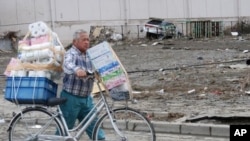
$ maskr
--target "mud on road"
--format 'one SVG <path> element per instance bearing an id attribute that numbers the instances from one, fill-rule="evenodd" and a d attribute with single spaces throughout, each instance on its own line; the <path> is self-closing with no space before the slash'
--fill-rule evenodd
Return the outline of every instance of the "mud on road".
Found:
<path id="1" fill-rule="evenodd" d="M 249 40 L 240 41 L 230 37 L 228 38 L 218 39 L 218 38 L 203 40 L 184 40 L 144 41 L 139 41 L 128 44 L 124 46 L 116 46 L 114 48 L 122 63 L 128 71 L 131 81 L 133 89 L 138 93 L 133 95 L 138 101 L 139 104 L 135 105 L 140 109 L 157 113 L 165 113 L 163 114 L 153 114 L 152 118 L 156 120 L 162 120 L 174 122 L 203 117 L 222 117 L 249 116 L 250 100 L 250 96 L 246 92 L 250 91 L 250 86 L 249 82 L 250 78 L 249 74 L 250 70 L 246 63 L 245 59 L 250 57 L 247 51 L 250 47 Z"/>
<path id="2" fill-rule="evenodd" d="M 250 91 L 250 83 L 249 66 L 246 65 L 246 59 L 250 57 L 247 51 L 250 47 L 250 42 L 246 36 L 242 42 L 232 37 L 227 38 L 217 38 L 196 40 L 178 39 L 171 39 L 159 41 L 157 40 L 146 40 L 128 41 L 120 43 L 113 43 L 112 46 L 128 73 L 134 93 L 134 97 L 137 101 L 137 104 L 131 104 L 131 107 L 137 108 L 143 111 L 150 113 L 152 120 L 160 120 L 174 122 L 181 122 L 191 118 L 215 116 L 250 116 L 250 95 L 246 92 Z M 1 67 L 0 72 L 2 74 L 11 57 L 15 57 L 16 53 L 9 53 L 7 54 L 1 53 L 0 58 Z M 3 95 L 2 89 L 4 89 L 5 84 L 4 77 L 1 77 L 0 84 L 1 91 L 0 95 Z M 1 99 L 6 104 L 12 104 L 5 101 Z M 4 115 L 11 113 L 2 113 Z"/>

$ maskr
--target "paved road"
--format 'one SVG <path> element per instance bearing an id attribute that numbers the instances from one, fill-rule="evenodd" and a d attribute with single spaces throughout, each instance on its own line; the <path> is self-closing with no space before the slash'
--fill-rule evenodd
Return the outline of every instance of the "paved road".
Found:
<path id="1" fill-rule="evenodd" d="M 7 122 L 3 123 L 1 122 L 0 125 L 0 141 L 7 141 L 8 137 L 7 139 L 7 131 L 8 123 Z M 0 119 L 2 121 L 1 116 Z"/>
<path id="2" fill-rule="evenodd" d="M 215 137 L 201 136 L 191 135 L 175 134 L 161 134 L 157 133 L 156 135 L 157 137 L 157 141 L 229 141 L 229 138 L 225 137 Z M 6 130 L 8 125 L 8 123 L 0 123 L 0 141 L 5 141 L 9 138 L 7 138 L 7 134 Z M 82 140 L 86 140 L 86 137 L 83 136 L 84 139 Z"/>
<path id="3" fill-rule="evenodd" d="M 229 141 L 229 138 L 223 137 L 215 137 L 199 136 L 191 135 L 175 134 L 157 134 L 157 141 Z"/>

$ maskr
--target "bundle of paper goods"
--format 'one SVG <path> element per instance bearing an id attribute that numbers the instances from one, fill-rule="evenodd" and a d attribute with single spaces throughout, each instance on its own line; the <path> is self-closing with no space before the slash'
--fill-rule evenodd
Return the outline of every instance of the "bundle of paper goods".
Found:
<path id="1" fill-rule="evenodd" d="M 65 51 L 56 33 L 50 30 L 50 28 L 43 22 L 36 22 L 29 25 L 29 29 L 26 35 L 23 40 L 19 41 L 18 48 L 18 53 L 17 58 L 12 58 L 6 69 L 4 73 L 7 77 L 6 81 L 5 98 L 6 99 L 16 104 L 46 104 L 49 98 L 57 96 L 57 85 L 53 80 L 60 78 L 60 72 L 62 72 L 63 57 Z"/>
<path id="2" fill-rule="evenodd" d="M 56 33 L 50 30 L 50 28 L 43 22 L 36 22 L 29 25 L 29 29 L 26 35 L 23 40 L 19 41 L 18 48 L 18 54 L 17 58 L 12 58 L 11 62 L 7 67 L 5 74 L 8 76 L 13 76 L 26 77 L 24 76 L 33 77 L 46 77 L 50 79 L 55 79 L 57 74 L 62 71 L 63 55 L 65 51 Z"/>
<path id="3" fill-rule="evenodd" d="M 93 65 L 99 76 L 103 85 L 108 93 L 110 93 L 111 97 L 115 100 L 123 100 L 128 99 L 132 97 L 131 89 L 127 73 L 125 69 L 121 63 L 119 59 L 112 48 L 108 42 L 103 42 L 87 50 L 87 53 L 91 60 Z"/>

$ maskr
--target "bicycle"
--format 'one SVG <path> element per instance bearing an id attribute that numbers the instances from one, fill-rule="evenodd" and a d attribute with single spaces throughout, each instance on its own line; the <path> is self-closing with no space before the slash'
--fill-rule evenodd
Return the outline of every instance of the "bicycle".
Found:
<path id="1" fill-rule="evenodd" d="M 84 133 L 84 132 L 88 126 L 96 117 L 100 115 L 102 111 L 104 112 L 101 117 L 97 121 L 93 131 L 92 140 L 97 141 L 98 139 L 98 132 L 101 127 L 105 134 L 105 141 L 127 141 L 131 140 L 152 141 L 156 141 L 156 137 L 155 132 L 153 125 L 147 117 L 146 115 L 139 111 L 128 107 L 128 98 L 125 102 L 125 106 L 121 108 L 113 108 L 113 101 L 110 105 L 104 93 L 101 91 L 100 80 L 98 80 L 97 84 L 100 91 L 100 99 L 96 103 L 94 107 L 85 118 L 72 129 L 68 129 L 66 122 L 64 118 L 60 109 L 59 105 L 67 101 L 65 98 L 50 98 L 46 104 L 40 105 L 29 105 L 20 112 L 13 117 L 9 125 L 8 132 L 9 137 L 9 141 L 75 141 L 79 141 Z"/>

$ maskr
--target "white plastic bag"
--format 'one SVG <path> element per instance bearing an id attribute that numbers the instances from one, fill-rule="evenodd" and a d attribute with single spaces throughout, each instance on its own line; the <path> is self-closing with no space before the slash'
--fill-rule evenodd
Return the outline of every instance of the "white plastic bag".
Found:
<path id="1" fill-rule="evenodd" d="M 113 100 L 121 101 L 122 100 L 126 100 L 130 99 L 128 84 L 127 83 L 123 83 L 123 84 L 113 88 L 109 90 L 110 96 L 111 96 Z"/>

